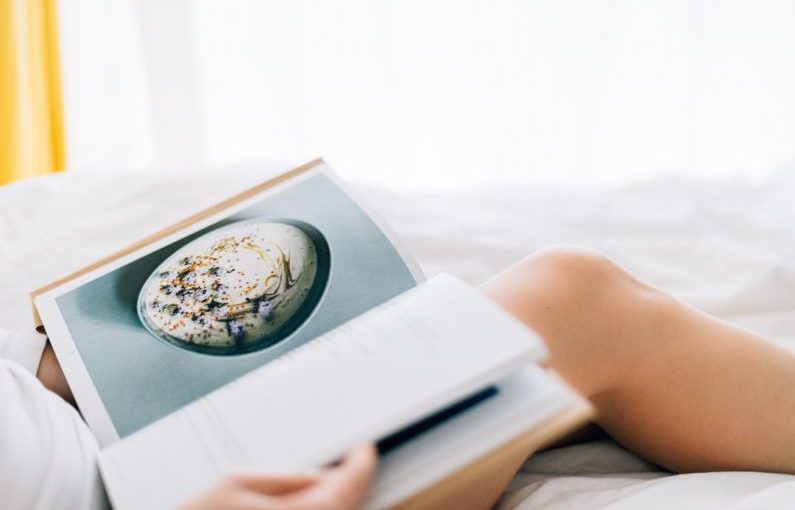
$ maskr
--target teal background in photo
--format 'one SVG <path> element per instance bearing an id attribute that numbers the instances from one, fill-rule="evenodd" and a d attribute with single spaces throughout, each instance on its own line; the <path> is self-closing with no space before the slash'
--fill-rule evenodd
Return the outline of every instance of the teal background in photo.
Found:
<path id="1" fill-rule="evenodd" d="M 57 298 L 57 303 L 76 347 L 118 433 L 122 438 L 348 320 L 414 286 L 415 279 L 390 242 L 366 214 L 334 183 L 324 174 L 317 174 L 215 224 L 113 271 Z M 196 353 L 166 344 L 149 333 L 138 319 L 136 305 L 140 289 L 153 270 L 175 250 L 202 234 L 227 223 L 258 217 L 301 220 L 314 226 L 326 237 L 330 251 L 330 272 L 326 290 L 309 319 L 280 343 L 261 351 L 233 356 L 218 356 Z"/>

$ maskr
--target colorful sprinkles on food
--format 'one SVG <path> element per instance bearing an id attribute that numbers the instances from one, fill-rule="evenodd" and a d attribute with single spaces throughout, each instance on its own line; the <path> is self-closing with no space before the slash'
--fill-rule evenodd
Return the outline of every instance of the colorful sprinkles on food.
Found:
<path id="1" fill-rule="evenodd" d="M 139 307 L 142 318 L 153 333 L 175 343 L 212 349 L 245 348 L 250 344 L 276 331 L 300 310 L 316 278 L 318 259 L 317 250 L 311 238 L 296 225 L 274 222 L 241 222 L 212 231 L 198 238 L 176 252 L 158 268 L 142 289 Z"/>

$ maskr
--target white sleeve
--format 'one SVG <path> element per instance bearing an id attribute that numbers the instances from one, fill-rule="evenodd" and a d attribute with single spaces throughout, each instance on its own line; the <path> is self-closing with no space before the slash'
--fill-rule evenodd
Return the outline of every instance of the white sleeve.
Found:
<path id="1" fill-rule="evenodd" d="M 83 509 L 95 510 L 109 508 L 101 483 L 96 462 L 98 447 L 97 442 L 74 408 L 45 388 L 35 376 L 21 366 L 7 360 L 0 359 L 0 509 L 62 510 Z"/>
<path id="2" fill-rule="evenodd" d="M 31 329 L 5 330 L 0 328 L 0 358 L 10 360 L 18 364 L 27 369 L 35 375 L 46 343 L 46 336 Z"/>

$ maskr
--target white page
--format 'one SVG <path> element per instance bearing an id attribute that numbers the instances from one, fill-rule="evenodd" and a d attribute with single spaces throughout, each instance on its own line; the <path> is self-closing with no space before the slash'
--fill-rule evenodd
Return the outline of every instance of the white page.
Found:
<path id="1" fill-rule="evenodd" d="M 285 471 L 319 465 L 335 460 L 353 445 L 387 435 L 448 404 L 509 375 L 519 367 L 546 355 L 543 345 L 531 331 L 472 287 L 450 276 L 439 276 L 288 354 L 108 448 L 100 456 L 100 467 L 115 508 L 172 508 L 218 481 L 223 475 L 242 470 Z"/>

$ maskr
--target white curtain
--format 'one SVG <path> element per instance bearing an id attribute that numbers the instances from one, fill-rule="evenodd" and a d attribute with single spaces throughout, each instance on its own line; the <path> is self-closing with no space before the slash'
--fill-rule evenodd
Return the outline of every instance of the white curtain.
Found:
<path id="1" fill-rule="evenodd" d="M 709 178 L 742 177 L 761 182 L 778 171 L 795 171 L 795 3 L 788 0 L 647 0 L 641 1 L 525 0 L 70 0 L 63 3 L 66 43 L 67 129 L 72 167 L 204 166 L 267 161 L 292 162 L 323 154 L 346 177 L 392 187 L 452 189 L 517 183 L 614 184 L 670 173 Z M 68 25 L 87 26 L 81 11 L 100 8 L 113 12 L 91 34 Z M 103 69 L 87 76 L 69 74 L 71 67 L 95 64 Z M 123 86 L 103 92 L 108 68 Z M 90 35 L 95 43 L 79 43 Z M 88 57 L 102 62 L 85 64 Z"/>
<path id="2" fill-rule="evenodd" d="M 61 43 L 67 165 L 70 170 L 93 168 L 138 168 L 155 164 L 154 136 L 149 108 L 150 103 L 145 61 L 142 50 L 141 37 L 134 3 L 128 0 L 60 0 L 58 6 Z"/>

